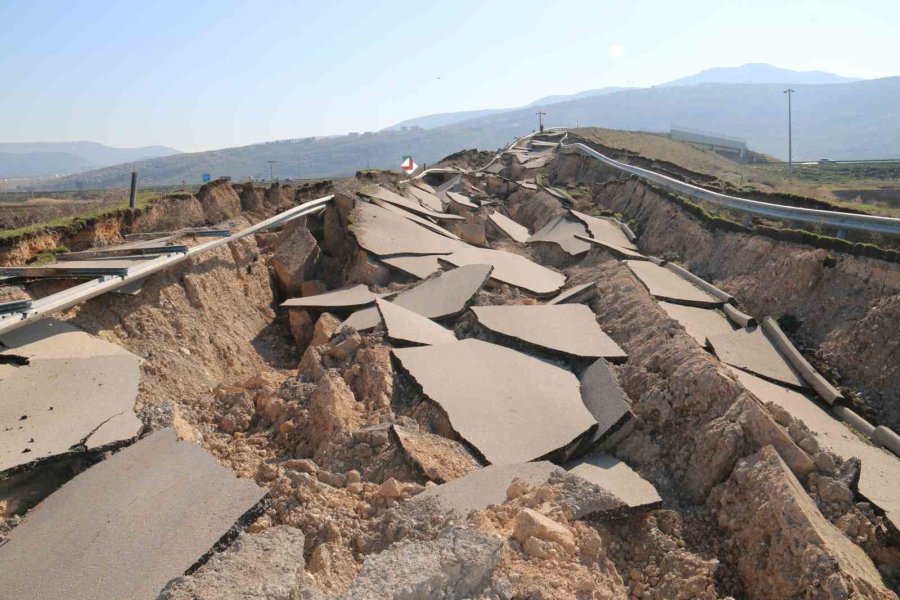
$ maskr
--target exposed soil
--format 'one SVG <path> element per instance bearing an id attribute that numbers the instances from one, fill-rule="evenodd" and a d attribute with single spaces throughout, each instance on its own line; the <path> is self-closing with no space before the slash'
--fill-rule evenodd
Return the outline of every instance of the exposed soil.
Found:
<path id="1" fill-rule="evenodd" d="M 794 327 L 787 327 L 795 343 L 818 365 L 822 366 L 836 382 L 858 392 L 861 403 L 870 410 L 867 416 L 896 430 L 900 428 L 900 265 L 873 259 L 857 257 L 751 235 L 711 229 L 635 179 L 620 181 L 616 174 L 573 157 L 563 157 L 556 170 L 556 178 L 594 187 L 594 201 L 599 207 L 621 214 L 639 228 L 640 248 L 644 252 L 682 263 L 685 267 L 737 297 L 748 312 L 758 317 L 771 316 Z"/>
<path id="2" fill-rule="evenodd" d="M 409 279 L 369 265 L 343 227 L 348 206 L 342 200 L 319 217 L 225 246 L 149 278 L 139 296 L 101 296 L 62 317 L 143 357 L 139 411 L 149 429 L 172 425 L 181 437 L 201 444 L 241 477 L 252 477 L 271 492 L 272 504 L 248 530 L 251 535 L 283 524 L 303 531 L 305 568 L 296 589 L 302 598 L 380 598 L 360 591 L 379 568 L 422 575 L 410 598 L 450 597 L 525 599 L 616 598 L 894 598 L 900 575 L 900 554 L 886 533 L 885 522 L 854 494 L 854 483 L 839 459 L 803 450 L 806 432 L 761 404 L 667 315 L 625 266 L 596 248 L 579 260 L 558 261 L 544 250 L 495 240 L 492 244 L 565 269 L 570 284 L 597 281 L 592 307 L 601 326 L 630 356 L 614 368 L 639 420 L 634 432 L 618 445 L 614 453 L 654 484 L 664 499 L 664 508 L 612 521 L 575 520 L 566 499 L 572 482 L 553 480 L 543 486 L 512 485 L 506 502 L 461 519 L 405 501 L 437 482 L 462 475 L 472 467 L 472 454 L 449 426 L 445 415 L 395 372 L 383 331 L 333 333 L 338 320 L 330 314 L 302 313 L 289 318 L 276 308 L 284 290 L 317 289 L 316 276 L 333 288 L 350 281 L 384 284 L 374 291 L 409 287 Z M 732 234 L 715 234 L 632 181 L 598 187 L 595 203 L 639 222 L 641 251 L 677 257 L 694 271 L 735 294 L 754 314 L 793 315 L 801 323 L 795 335 L 863 395 L 886 423 L 896 418 L 897 346 L 900 306 L 898 270 L 870 260 L 826 256 L 818 251 Z M 141 227 L 156 228 L 182 208 L 194 221 L 232 218 L 243 209 L 254 220 L 298 199 L 283 189 L 263 193 L 229 186 L 159 208 Z M 534 231 L 563 210 L 550 194 L 521 190 L 501 197 L 509 214 Z M 477 304 L 530 303 L 535 300 L 505 286 L 492 286 L 477 294 Z M 595 185 L 601 173 L 569 173 L 563 158 L 554 171 L 557 181 Z M 370 181 L 393 185 L 387 174 L 368 172 L 335 186 L 345 192 Z M 822 512 L 819 491 L 825 484 L 847 499 Z M 105 225 L 93 228 L 92 240 L 114 240 L 121 230 Z M 412 461 L 394 427 L 411 437 L 423 462 Z M 450 324 L 460 336 L 476 335 L 466 314 Z M 423 560 L 430 550 L 447 560 L 433 576 Z M 30 260 L 28 247 L 18 246 L 0 260 Z M 483 190 L 509 189 L 501 179 L 472 182 Z M 383 567 L 362 568 L 377 553 Z M 862 325 L 878 323 L 877 334 Z"/>

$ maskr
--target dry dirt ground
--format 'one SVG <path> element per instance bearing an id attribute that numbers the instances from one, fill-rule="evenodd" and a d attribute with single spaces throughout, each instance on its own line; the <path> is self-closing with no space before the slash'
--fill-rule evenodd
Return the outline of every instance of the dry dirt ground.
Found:
<path id="1" fill-rule="evenodd" d="M 411 281 L 367 262 L 346 232 L 327 225 L 342 218 L 330 211 L 324 216 L 226 246 L 150 278 L 140 296 L 102 296 L 63 316 L 77 325 L 144 358 L 138 411 L 149 430 L 172 425 L 181 437 L 202 445 L 241 477 L 252 477 L 271 492 L 271 505 L 233 548 L 163 592 L 162 598 L 387 598 L 453 598 L 514 599 L 660 598 L 896 598 L 900 567 L 896 533 L 854 492 L 854 464 L 804 449 L 805 428 L 760 404 L 735 378 L 666 315 L 624 265 L 598 249 L 575 261 L 545 248 L 532 250 L 489 235 L 491 246 L 521 253 L 566 273 L 570 283 L 597 282 L 591 306 L 602 328 L 629 354 L 629 361 L 614 368 L 639 420 L 636 429 L 614 452 L 656 486 L 664 500 L 663 508 L 615 520 L 576 520 L 567 499 L 569 480 L 552 480 L 544 486 L 512 485 L 505 502 L 462 518 L 404 502 L 427 488 L 478 467 L 441 412 L 394 370 L 384 331 L 335 333 L 339 320 L 329 313 L 287 315 L 276 307 L 286 291 L 352 283 L 376 283 L 376 292 L 409 287 Z M 840 268 L 866 282 L 881 276 L 882 284 L 850 288 L 825 300 L 814 292 L 823 276 L 809 250 L 779 248 L 748 238 L 737 253 L 658 201 L 634 190 L 605 188 L 591 200 L 640 221 L 642 251 L 675 251 L 697 274 L 710 276 L 752 308 L 785 307 L 804 322 L 798 334 L 853 385 L 869 380 L 859 354 L 869 352 L 887 368 L 864 393 L 887 395 L 898 387 L 896 350 L 861 338 L 861 320 L 881 318 L 896 329 L 896 271 L 839 258 Z M 289 189 L 268 194 L 229 187 L 180 205 L 213 222 L 243 213 L 251 221 L 297 200 Z M 510 216 L 534 230 L 562 212 L 560 202 L 545 192 L 514 189 L 495 177 L 477 185 L 496 194 Z M 533 303 L 533 298 L 498 284 L 476 294 L 475 304 Z M 402 427 L 417 439 L 419 462 L 412 461 L 391 428 Z M 346 193 L 370 181 L 393 185 L 390 175 L 370 173 L 337 187 Z M 761 269 L 776 269 L 786 261 L 774 281 L 795 287 L 774 297 L 761 291 L 774 280 Z M 558 181 L 585 182 L 559 160 L 552 173 Z M 465 314 L 454 325 L 459 337 L 475 335 Z M 153 223 L 166 223 L 164 207 Z M 483 208 L 470 220 L 484 222 Z"/>

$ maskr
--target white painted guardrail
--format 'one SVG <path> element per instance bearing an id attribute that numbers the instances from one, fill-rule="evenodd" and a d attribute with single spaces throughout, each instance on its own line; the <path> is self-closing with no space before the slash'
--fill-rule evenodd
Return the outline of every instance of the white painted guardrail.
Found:
<path id="1" fill-rule="evenodd" d="M 715 192 L 645 169 L 614 160 L 592 149 L 583 143 L 561 144 L 561 148 L 571 151 L 576 151 L 598 160 L 611 167 L 651 182 L 669 190 L 703 201 L 718 205 L 743 214 L 790 222 L 799 222 L 831 227 L 840 230 L 853 230 L 892 235 L 900 235 L 900 219 L 894 218 L 787 206 L 740 198 Z"/>
<path id="2" fill-rule="evenodd" d="M 129 269 L 125 276 L 110 275 L 97 278 L 57 293 L 32 301 L 30 308 L 16 312 L 12 312 L 0 317 L 0 334 L 12 331 L 32 322 L 49 316 L 54 313 L 70 308 L 90 299 L 111 291 L 170 267 L 200 253 L 213 249 L 267 228 L 285 223 L 294 219 L 321 211 L 334 198 L 330 195 L 301 204 L 226 237 L 216 239 L 190 248 L 185 252 L 178 252 L 166 254 Z"/>

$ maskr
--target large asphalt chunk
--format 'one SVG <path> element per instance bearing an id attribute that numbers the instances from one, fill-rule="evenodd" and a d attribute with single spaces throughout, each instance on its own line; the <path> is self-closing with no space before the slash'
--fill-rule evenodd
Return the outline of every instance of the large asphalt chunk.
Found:
<path id="1" fill-rule="evenodd" d="M 609 245 L 634 251 L 639 250 L 628 238 L 622 230 L 617 221 L 610 217 L 602 218 L 593 216 L 573 210 L 569 210 L 571 214 L 588 228 L 591 238 L 601 241 Z"/>
<path id="2" fill-rule="evenodd" d="M 440 319 L 457 315 L 465 310 L 475 293 L 483 286 L 491 272 L 491 265 L 473 264 L 444 272 L 399 294 L 391 300 L 393 304 L 430 319 Z M 358 331 L 368 331 L 377 326 L 382 318 L 374 306 L 354 312 L 346 321 L 341 324 L 341 328 L 350 327 Z"/>
<path id="3" fill-rule="evenodd" d="M 581 358 L 604 358 L 621 361 L 627 358 L 626 354 L 600 327 L 591 309 L 582 304 L 558 304 L 554 305 L 505 305 L 472 307 L 473 311 L 481 325 L 490 331 L 556 352 Z"/>
<path id="4" fill-rule="evenodd" d="M 628 506 L 621 508 L 621 513 L 652 509 L 661 506 L 662 500 L 654 486 L 634 471 L 625 463 L 609 455 L 595 455 L 576 462 L 568 467 L 568 472 L 592 483 L 613 494 Z"/>
<path id="5" fill-rule="evenodd" d="M 357 201 L 350 215 L 350 228 L 362 248 L 377 256 L 412 255 L 448 254 L 468 247 L 464 243 L 434 232 L 411 220 L 369 202 Z"/>
<path id="6" fill-rule="evenodd" d="M 570 445 L 597 425 L 582 402 L 578 379 L 569 371 L 507 348 L 475 339 L 467 339 L 446 344 L 393 350 L 393 354 L 430 400 L 436 402 L 447 414 L 454 430 L 492 464 L 509 464 L 534 460 Z"/>
<path id="7" fill-rule="evenodd" d="M 368 186 L 360 190 L 360 194 L 374 199 L 378 199 L 423 217 L 431 218 L 437 220 L 457 220 L 461 221 L 465 219 L 457 215 L 444 213 L 442 209 L 436 210 L 423 206 L 418 199 L 410 199 L 399 195 L 381 186 L 374 185 Z M 439 199 L 433 197 L 438 204 L 440 203 Z"/>
<path id="8" fill-rule="evenodd" d="M 708 342 L 719 359 L 726 364 L 755 373 L 769 379 L 800 388 L 807 388 L 802 378 L 768 338 L 761 327 L 757 326 L 708 337 Z"/>
<path id="9" fill-rule="evenodd" d="M 632 416 L 630 405 L 624 392 L 619 385 L 609 364 L 603 359 L 598 359 L 584 371 L 580 379 L 583 402 L 598 424 L 593 441 L 598 442 L 618 431 L 626 432 L 627 428 L 633 429 Z"/>
<path id="10" fill-rule="evenodd" d="M 716 307 L 721 305 L 722 301 L 702 290 L 670 270 L 647 261 L 635 260 L 626 260 L 626 264 L 654 297 L 682 304 L 701 307 Z"/>
<path id="11" fill-rule="evenodd" d="M 251 480 L 240 480 L 197 445 L 178 441 L 173 430 L 163 430 L 147 437 L 74 478 L 32 510 L 0 549 L 0 588 L 3 598 L 37 600 L 153 599 L 168 581 L 185 573 L 206 554 L 244 516 L 253 513 L 267 493 Z"/>
<path id="12" fill-rule="evenodd" d="M 492 271 L 491 266 L 486 264 L 472 264 L 447 271 L 435 277 L 397 295 L 391 302 L 428 318 L 439 319 L 454 316 L 463 312 L 474 295 L 484 285 Z"/>
<path id="13" fill-rule="evenodd" d="M 522 256 L 499 250 L 472 247 L 468 247 L 447 256 L 442 256 L 438 259 L 460 267 L 475 264 L 491 264 L 494 268 L 491 274 L 491 278 L 502 283 L 506 283 L 540 296 L 556 294 L 566 281 L 564 275 L 536 263 Z"/>
<path id="14" fill-rule="evenodd" d="M 453 332 L 414 312 L 395 304 L 379 299 L 376 304 L 381 318 L 385 324 L 385 328 L 389 338 L 395 342 L 419 345 L 429 345 L 453 342 L 457 339 Z"/>
<path id="15" fill-rule="evenodd" d="M 686 333 L 692 337 L 702 346 L 706 347 L 708 338 L 731 333 L 734 329 L 728 320 L 720 313 L 714 309 L 701 308 L 676 304 L 660 301 L 659 306 L 667 313 L 669 317 L 680 323 L 685 329 Z"/>
<path id="16" fill-rule="evenodd" d="M 0 356 L 21 366 L 4 365 L 0 379 L 0 472 L 22 468 L 32 462 L 51 460 L 72 452 L 128 442 L 136 437 L 142 426 L 133 410 L 140 380 L 140 358 L 115 345 L 95 337 L 62 321 L 48 319 L 35 322 L 0 338 L 6 349 Z"/>
<path id="17" fill-rule="evenodd" d="M 587 252 L 591 246 L 586 242 L 576 238 L 576 236 L 583 236 L 587 234 L 585 227 L 581 222 L 568 219 L 565 215 L 561 215 L 530 236 L 526 242 L 530 244 L 541 242 L 558 244 L 568 255 L 576 256 Z"/>
<path id="18" fill-rule="evenodd" d="M 353 287 L 330 291 L 325 293 L 316 295 L 289 299 L 281 304 L 282 307 L 293 308 L 337 309 L 342 310 L 347 310 L 372 305 L 380 296 L 371 291 L 364 285 L 358 285 Z"/>

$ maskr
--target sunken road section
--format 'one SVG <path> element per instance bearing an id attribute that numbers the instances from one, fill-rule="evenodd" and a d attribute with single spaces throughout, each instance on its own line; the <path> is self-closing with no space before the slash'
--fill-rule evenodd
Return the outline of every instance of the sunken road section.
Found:
<path id="1" fill-rule="evenodd" d="M 0 507 L 10 515 L 0 545 L 0 595 L 21 598 L 197 598 L 224 598 L 238 590 L 248 598 L 685 598 L 752 597 L 895 598 L 887 588 L 896 582 L 899 458 L 876 443 L 887 433 L 847 416 L 845 397 L 807 363 L 773 321 L 744 314 L 735 298 L 666 260 L 644 253 L 645 242 L 555 178 L 561 134 L 549 133 L 520 139 L 481 170 L 438 169 L 406 182 L 373 172 L 341 185 L 332 202 L 317 204 L 284 230 L 245 241 L 268 249 L 245 261 L 232 245 L 234 286 L 245 287 L 252 262 L 270 260 L 285 298 L 263 295 L 265 306 L 228 306 L 217 324 L 229 331 L 240 310 L 282 308 L 267 334 L 249 330 L 211 351 L 140 346 L 140 340 L 181 340 L 187 321 L 166 313 L 138 328 L 120 311 L 94 337 L 64 321 L 44 320 L 1 336 L 0 390 L 16 399 L 0 406 Z M 35 481 L 75 456 L 89 457 L 89 465 L 25 512 L 16 484 Z M 186 319 L 204 315 L 222 268 L 208 265 L 183 277 Z M 241 345 L 274 358 L 258 376 L 232 376 L 250 356 Z M 149 280 L 143 293 L 171 308 L 176 295 Z M 141 256 L 139 244 L 111 250 L 109 266 Z M 215 367 L 224 380 L 191 387 L 190 377 Z M 167 378 L 160 371 L 173 355 L 191 365 Z M 13 276 L 37 278 L 64 273 L 53 268 Z M 279 364 L 276 345 L 296 342 Z M 157 238 L 143 249 L 171 248 Z M 93 261 L 100 250 L 74 258 Z M 278 215 L 258 223 L 285 223 Z M 106 340 L 121 340 L 133 353 Z"/>

